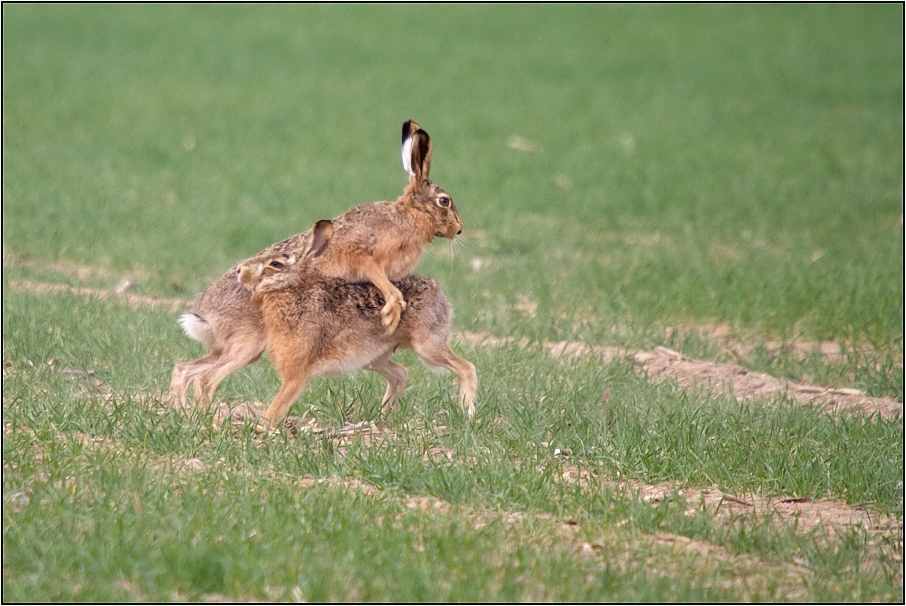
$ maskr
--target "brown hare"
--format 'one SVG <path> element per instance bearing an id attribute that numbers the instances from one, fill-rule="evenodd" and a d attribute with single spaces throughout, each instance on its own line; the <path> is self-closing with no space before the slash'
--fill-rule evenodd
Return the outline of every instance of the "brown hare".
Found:
<path id="1" fill-rule="evenodd" d="M 388 334 L 381 320 L 382 295 L 374 285 L 366 283 L 357 284 L 325 276 L 316 268 L 318 256 L 331 247 L 331 221 L 319 221 L 313 228 L 312 246 L 301 254 L 278 254 L 240 265 L 238 279 L 251 293 L 262 314 L 269 354 L 283 379 L 281 388 L 261 418 L 272 425 L 280 422 L 311 379 L 350 372 L 362 368 L 377 372 L 388 380 L 381 411 L 386 414 L 405 387 L 408 370 L 390 359 L 397 349 L 412 349 L 428 367 L 451 370 L 458 377 L 460 405 L 473 417 L 478 384 L 475 366 L 456 355 L 449 348 L 451 308 L 438 282 L 425 277 L 409 275 L 395 283 L 408 302 L 396 331 Z"/>
<path id="2" fill-rule="evenodd" d="M 431 145 L 429 135 L 411 120 L 402 125 L 402 160 L 410 180 L 402 195 L 394 202 L 370 202 L 355 207 L 333 220 L 331 246 L 318 248 L 322 252 L 315 261 L 319 270 L 325 275 L 355 282 L 371 281 L 381 292 L 384 302 L 381 312 L 382 324 L 390 334 L 396 329 L 406 302 L 400 291 L 391 281 L 403 278 L 415 268 L 426 245 L 436 237 L 453 238 L 462 232 L 462 220 L 450 195 L 429 180 Z M 237 282 L 238 263 L 202 293 L 194 304 L 179 320 L 187 335 L 203 343 L 210 352 L 201 358 L 177 364 L 173 371 L 170 392 L 171 398 L 185 407 L 189 386 L 201 402 L 210 402 L 219 383 L 231 373 L 257 360 L 265 348 L 264 324 L 257 306 L 251 301 L 251 293 Z M 311 229 L 268 247 L 243 263 L 278 254 L 299 254 L 315 245 Z"/>

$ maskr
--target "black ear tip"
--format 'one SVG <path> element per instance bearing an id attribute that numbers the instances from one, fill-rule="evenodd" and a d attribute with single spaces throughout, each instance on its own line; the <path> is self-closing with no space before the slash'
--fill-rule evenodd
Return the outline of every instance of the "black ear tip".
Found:
<path id="1" fill-rule="evenodd" d="M 411 119 L 404 122 L 402 129 L 402 141 L 404 142 L 408 139 L 414 137 L 418 133 L 424 133 L 420 126 Z"/>

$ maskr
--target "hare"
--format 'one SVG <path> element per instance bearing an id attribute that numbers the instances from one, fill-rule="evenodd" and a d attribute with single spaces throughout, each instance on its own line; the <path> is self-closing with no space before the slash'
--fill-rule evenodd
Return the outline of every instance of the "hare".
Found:
<path id="1" fill-rule="evenodd" d="M 450 195 L 429 180 L 431 145 L 429 135 L 411 120 L 403 124 L 402 139 L 402 156 L 404 168 L 409 174 L 409 182 L 402 196 L 394 202 L 375 202 L 358 205 L 333 220 L 333 235 L 330 245 L 314 262 L 315 267 L 326 276 L 357 282 L 371 281 L 383 295 L 385 303 L 381 311 L 382 323 L 392 333 L 396 328 L 406 304 L 399 290 L 391 284 L 391 280 L 399 280 L 415 269 L 426 245 L 436 237 L 451 239 L 462 233 L 463 222 Z"/>
<path id="2" fill-rule="evenodd" d="M 331 221 L 319 221 L 313 228 L 313 245 L 300 255 L 283 253 L 241 264 L 237 280 L 249 290 L 263 317 L 269 354 L 283 379 L 282 387 L 261 418 L 273 425 L 282 420 L 309 380 L 319 377 L 346 373 L 362 368 L 378 372 L 388 381 L 381 412 L 387 413 L 405 388 L 408 370 L 390 359 L 398 348 L 412 349 L 428 367 L 451 370 L 458 378 L 460 404 L 472 418 L 476 409 L 477 377 L 474 365 L 454 354 L 449 347 L 451 308 L 438 282 L 425 277 L 409 275 L 395 283 L 408 302 L 396 331 L 389 335 L 381 322 L 381 294 L 375 286 L 365 283 L 357 284 L 325 276 L 317 268 L 319 255 L 331 246 Z"/>
<path id="3" fill-rule="evenodd" d="M 410 179 L 402 195 L 394 202 L 370 202 L 355 207 L 333 220 L 331 247 L 318 247 L 317 267 L 324 275 L 356 282 L 371 281 L 382 293 L 384 304 L 381 310 L 382 325 L 391 333 L 396 330 L 406 302 L 400 291 L 391 281 L 403 278 L 415 268 L 426 245 L 436 237 L 454 238 L 462 232 L 462 220 L 450 195 L 429 180 L 431 145 L 429 135 L 411 120 L 402 125 L 402 161 Z M 257 360 L 265 348 L 264 326 L 260 311 L 251 299 L 251 293 L 237 282 L 238 263 L 203 292 L 191 308 L 179 320 L 188 336 L 203 343 L 210 352 L 201 358 L 177 364 L 173 371 L 170 391 L 171 399 L 185 407 L 190 384 L 198 400 L 209 402 L 220 382 L 233 372 Z M 299 254 L 314 245 L 312 229 L 268 247 L 242 263 L 249 263 L 278 254 Z"/>

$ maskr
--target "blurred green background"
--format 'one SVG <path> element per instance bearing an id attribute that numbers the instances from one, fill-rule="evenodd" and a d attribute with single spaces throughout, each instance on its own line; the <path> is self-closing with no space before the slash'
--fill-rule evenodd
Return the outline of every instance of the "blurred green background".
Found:
<path id="1" fill-rule="evenodd" d="M 3 5 L 3 235 L 5 255 L 38 260 L 63 260 L 148 271 L 143 291 L 191 297 L 235 261 L 360 202 L 397 197 L 406 181 L 399 159 L 399 124 L 412 117 L 431 134 L 434 145 L 432 178 L 452 194 L 465 221 L 464 241 L 454 250 L 439 242 L 430 247 L 418 271 L 440 279 L 456 304 L 458 327 L 524 336 L 611 341 L 682 322 L 721 322 L 743 332 L 903 345 L 903 5 L 861 5 Z"/>

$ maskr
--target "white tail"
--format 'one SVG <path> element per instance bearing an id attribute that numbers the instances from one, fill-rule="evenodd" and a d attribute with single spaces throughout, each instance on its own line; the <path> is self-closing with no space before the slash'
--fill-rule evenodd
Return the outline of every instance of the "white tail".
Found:
<path id="1" fill-rule="evenodd" d="M 211 336 L 211 327 L 205 320 L 196 314 L 192 313 L 187 313 L 180 316 L 179 323 L 185 332 L 190 338 L 204 343 L 208 343 Z"/>

